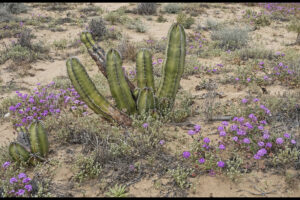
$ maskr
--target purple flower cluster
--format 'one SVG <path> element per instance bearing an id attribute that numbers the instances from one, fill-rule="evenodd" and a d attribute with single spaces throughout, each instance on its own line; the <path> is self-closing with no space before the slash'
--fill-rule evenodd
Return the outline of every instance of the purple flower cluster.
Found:
<path id="1" fill-rule="evenodd" d="M 195 125 L 193 130 L 189 130 L 188 133 L 190 135 L 195 135 L 195 134 L 200 132 L 201 128 L 201 126 L 196 124 L 197 125 Z"/>
<path id="2" fill-rule="evenodd" d="M 8 192 L 10 197 L 18 196 L 22 196 L 25 194 L 30 195 L 30 193 L 32 190 L 32 185 L 30 184 L 31 178 L 27 177 L 28 176 L 24 173 L 19 173 L 18 176 L 10 178 L 9 180 L 10 186 L 10 191 Z M 6 162 L 1 166 L 5 169 L 7 169 L 10 165 L 10 163 L 8 162 Z"/>
<path id="3" fill-rule="evenodd" d="M 59 115 L 62 109 L 71 106 L 72 110 L 79 108 L 77 107 L 82 107 L 81 111 L 86 111 L 87 107 L 84 102 L 79 100 L 80 96 L 79 95 L 74 88 L 69 88 L 66 90 L 62 89 L 56 90 L 52 87 L 56 84 L 52 82 L 45 87 L 41 87 L 38 83 L 38 87 L 34 89 L 32 94 L 23 94 L 17 90 L 16 92 L 20 100 L 17 104 L 9 106 L 9 109 L 12 114 L 12 118 L 15 126 L 26 126 L 34 120 L 41 120 L 50 115 Z"/>
<path id="4" fill-rule="evenodd" d="M 295 3 L 276 3 L 259 3 L 259 7 L 260 6 L 264 8 L 271 14 L 274 12 L 279 12 L 285 15 L 295 15 L 296 12 L 300 10 L 299 4 Z"/>

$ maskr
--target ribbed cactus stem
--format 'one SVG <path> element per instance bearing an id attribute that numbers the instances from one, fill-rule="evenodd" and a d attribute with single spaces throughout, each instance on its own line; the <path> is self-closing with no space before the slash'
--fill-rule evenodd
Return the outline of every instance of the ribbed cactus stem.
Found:
<path id="1" fill-rule="evenodd" d="M 185 57 L 186 53 L 186 38 L 184 28 L 179 24 L 173 24 L 170 29 L 168 35 L 168 42 L 166 50 L 166 58 L 163 65 L 162 74 L 162 79 L 158 90 L 157 95 L 160 100 L 164 100 L 168 105 L 163 105 L 163 108 L 171 109 L 173 106 L 177 91 L 178 91 L 180 80 L 184 70 Z"/>
<path id="2" fill-rule="evenodd" d="M 40 121 L 36 121 L 32 123 L 31 124 L 29 128 L 29 137 L 30 141 L 31 151 L 33 154 L 37 154 L 37 156 L 45 157 L 48 155 L 49 149 L 49 144 L 47 134 L 41 122 Z"/>
<path id="3" fill-rule="evenodd" d="M 91 80 L 85 69 L 82 65 L 77 58 L 69 58 L 66 63 L 68 75 L 74 87 L 82 99 L 95 113 L 100 114 L 106 119 L 110 121 L 115 121 L 119 124 L 129 126 L 131 125 L 132 121 L 128 116 L 112 106 L 103 96 L 99 93 L 94 84 Z"/>
<path id="4" fill-rule="evenodd" d="M 119 52 L 113 49 L 111 49 L 107 52 L 106 59 L 106 69 L 108 81 L 110 88 L 111 93 L 113 98 L 114 98 L 118 108 L 122 110 L 125 110 L 127 113 L 132 114 L 136 112 L 136 105 L 133 96 L 127 83 L 125 77 L 124 72 L 122 68 L 122 60 L 120 55 Z"/>
<path id="5" fill-rule="evenodd" d="M 137 84 L 138 88 L 142 89 L 146 87 L 151 88 L 155 91 L 154 80 L 152 62 L 152 56 L 149 50 L 145 49 L 141 49 L 137 54 L 136 62 L 137 80 Z"/>
<path id="6" fill-rule="evenodd" d="M 144 87 L 140 92 L 137 100 L 137 104 L 138 110 L 140 114 L 143 114 L 155 109 L 155 99 L 152 88 L 150 88 Z"/>
<path id="7" fill-rule="evenodd" d="M 30 153 L 26 148 L 26 147 L 21 144 L 17 142 L 12 142 L 11 144 L 10 142 L 9 148 L 9 152 L 10 156 L 14 159 L 13 160 L 18 162 L 22 161 L 27 162 L 30 157 Z"/>
<path id="8" fill-rule="evenodd" d="M 106 78 L 107 78 L 106 66 L 105 53 L 103 49 L 95 43 L 95 42 L 92 37 L 91 33 L 87 32 L 83 32 L 80 37 L 81 40 L 87 48 L 88 52 L 92 58 L 96 63 L 99 69 Z M 132 93 L 134 92 L 135 87 L 130 81 L 126 75 L 125 74 L 125 79 Z"/>

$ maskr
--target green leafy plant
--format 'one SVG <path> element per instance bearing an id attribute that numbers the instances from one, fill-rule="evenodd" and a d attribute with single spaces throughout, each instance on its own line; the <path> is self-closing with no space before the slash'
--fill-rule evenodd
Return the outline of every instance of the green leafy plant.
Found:
<path id="1" fill-rule="evenodd" d="M 166 52 L 166 58 L 163 65 L 162 72 L 162 79 L 157 90 L 154 84 L 152 61 L 152 56 L 149 50 L 145 49 L 141 49 L 137 54 L 136 60 L 137 88 L 130 81 L 124 73 L 122 66 L 122 61 L 120 53 L 113 49 L 109 50 L 104 58 L 105 51 L 102 48 L 96 45 L 90 33 L 84 31 L 81 35 L 81 40 L 87 48 L 90 55 L 95 61 L 103 75 L 107 78 L 112 96 L 116 103 L 116 107 L 106 100 L 103 96 L 96 88 L 94 84 L 91 80 L 83 66 L 77 58 L 69 58 L 66 63 L 68 75 L 74 87 L 82 99 L 95 113 L 100 114 L 107 120 L 111 122 L 116 122 L 120 125 L 131 126 L 132 120 L 129 115 L 142 114 L 150 114 L 154 116 L 167 114 L 172 109 L 179 86 L 180 80 L 184 70 L 186 50 L 186 38 L 184 28 L 177 23 L 172 25 L 169 31 L 168 42 Z"/>
<path id="2" fill-rule="evenodd" d="M 126 192 L 126 188 L 125 184 L 124 186 L 115 185 L 113 188 L 109 188 L 109 192 L 105 194 L 109 197 L 125 197 L 127 196 Z"/>

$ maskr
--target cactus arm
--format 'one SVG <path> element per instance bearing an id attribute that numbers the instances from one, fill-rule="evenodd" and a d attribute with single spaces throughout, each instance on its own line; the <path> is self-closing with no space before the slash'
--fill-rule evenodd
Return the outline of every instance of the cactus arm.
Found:
<path id="1" fill-rule="evenodd" d="M 82 99 L 87 105 L 89 107 L 97 114 L 100 114 L 104 116 L 104 118 L 108 120 L 109 121 L 113 121 L 113 119 L 108 115 L 100 108 L 96 105 L 92 99 L 87 95 L 86 94 L 81 87 L 76 78 L 73 72 L 71 63 L 71 59 L 68 59 L 66 65 L 67 65 L 67 69 L 68 75 L 72 83 L 72 84 L 76 90 L 79 94 Z"/>
<path id="2" fill-rule="evenodd" d="M 112 106 L 103 96 L 99 93 L 94 84 L 89 77 L 85 69 L 81 64 L 78 59 L 74 58 L 67 59 L 67 69 L 69 77 L 72 83 L 76 90 L 90 108 L 98 114 L 102 114 L 104 118 L 110 121 L 116 121 L 119 125 L 131 126 L 132 120 L 128 116 Z"/>
<path id="3" fill-rule="evenodd" d="M 104 50 L 99 46 L 97 46 L 97 45 L 93 39 L 91 34 L 87 32 L 83 32 L 80 38 L 81 40 L 87 48 L 88 52 L 92 58 L 96 63 L 99 69 L 103 75 L 107 78 L 106 66 L 104 54 L 105 54 Z M 125 74 L 125 78 L 129 86 L 132 93 L 133 93 L 135 88 L 134 84 L 130 81 L 126 75 Z"/>
<path id="4" fill-rule="evenodd" d="M 136 64 L 137 76 L 137 84 L 138 88 L 143 89 L 144 87 L 148 87 L 153 89 L 154 90 L 155 90 L 153 73 L 152 60 L 152 56 L 150 52 L 146 49 L 141 49 L 137 54 Z"/>
<path id="5" fill-rule="evenodd" d="M 46 157 L 48 154 L 49 149 L 49 145 L 47 135 L 43 126 L 40 121 L 36 121 L 31 124 L 29 128 L 29 136 L 30 140 L 31 148 L 32 153 L 37 154 L 42 157 Z"/>
<path id="6" fill-rule="evenodd" d="M 186 38 L 184 30 L 182 26 L 178 24 L 173 24 L 170 29 L 169 34 L 169 39 L 166 51 L 166 58 L 164 62 L 162 72 L 163 70 L 163 77 L 161 83 L 160 81 L 160 86 L 157 93 L 159 98 L 164 98 L 168 99 L 169 103 L 169 108 L 172 108 L 174 101 L 179 85 L 180 81 L 184 68 L 185 56 Z"/>
<path id="7" fill-rule="evenodd" d="M 146 88 L 146 87 L 140 91 L 137 101 L 137 107 L 140 114 L 142 114 L 154 109 L 155 107 L 155 101 L 153 91 L 151 88 Z"/>
<path id="8" fill-rule="evenodd" d="M 13 159 L 14 160 L 18 162 L 20 161 L 24 161 L 26 162 L 30 157 L 30 152 L 21 144 L 16 142 L 12 142 L 11 144 L 10 142 L 9 149 L 9 153 L 10 155 Z"/>
<path id="9" fill-rule="evenodd" d="M 122 110 L 124 109 L 130 114 L 132 114 L 136 112 L 136 105 L 129 87 L 125 79 L 125 76 L 122 67 L 122 60 L 120 55 L 117 50 L 111 49 L 107 52 L 106 59 L 106 68 L 108 81 L 110 88 L 111 93 L 116 102 L 118 108 Z"/>

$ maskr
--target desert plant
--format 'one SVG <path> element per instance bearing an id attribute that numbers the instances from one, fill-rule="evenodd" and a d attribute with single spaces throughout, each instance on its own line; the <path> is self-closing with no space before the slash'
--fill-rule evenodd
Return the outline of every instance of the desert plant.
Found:
<path id="1" fill-rule="evenodd" d="M 211 36 L 212 40 L 218 40 L 220 41 L 219 45 L 220 47 L 225 49 L 226 50 L 232 50 L 239 49 L 246 46 L 248 42 L 249 39 L 248 34 L 249 30 L 245 28 L 244 29 L 236 27 L 225 27 L 213 31 Z"/>
<path id="2" fill-rule="evenodd" d="M 81 35 L 81 40 L 87 48 L 89 53 L 99 67 L 99 69 L 108 80 L 112 95 L 117 105 L 117 108 L 110 104 L 99 92 L 89 77 L 85 69 L 77 58 L 69 58 L 66 63 L 69 77 L 76 90 L 84 102 L 95 112 L 102 115 L 106 119 L 112 122 L 116 122 L 121 125 L 129 126 L 132 124 L 132 120 L 127 114 L 131 115 L 137 113 L 141 114 L 145 112 L 153 114 L 155 116 L 158 114 L 164 115 L 172 109 L 179 86 L 180 80 L 184 70 L 185 56 L 186 38 L 184 29 L 181 25 L 176 23 L 171 26 L 168 36 L 168 42 L 166 52 L 166 57 L 162 71 L 163 75 L 157 93 L 154 84 L 151 52 L 146 49 L 141 49 L 137 54 L 136 63 L 138 84 L 137 88 L 129 81 L 122 68 L 122 61 L 121 56 L 118 51 L 111 49 L 106 53 L 106 59 L 104 56 L 105 52 L 102 48 L 96 45 L 90 33 L 84 31 Z"/>
<path id="3" fill-rule="evenodd" d="M 22 161 L 27 162 L 28 160 L 31 164 L 35 164 L 37 160 L 43 160 L 43 158 L 47 156 L 49 151 L 49 146 L 47 134 L 41 122 L 37 121 L 32 123 L 31 123 L 27 134 L 27 130 L 23 127 L 22 126 L 19 130 L 19 138 L 17 142 L 14 142 L 10 143 L 9 148 L 9 153 L 10 155 L 13 159 L 14 160 L 18 162 Z M 30 149 L 29 151 L 28 145 L 30 145 Z"/>
<path id="4" fill-rule="evenodd" d="M 292 31 L 297 33 L 297 36 L 295 44 L 300 45 L 300 25 L 299 20 L 294 19 L 288 26 L 288 28 L 287 26 L 288 31 Z"/>
<path id="5" fill-rule="evenodd" d="M 32 48 L 32 46 L 31 39 L 35 36 L 30 32 L 33 30 L 26 28 L 20 33 L 20 35 L 17 42 L 23 47 L 26 47 L 30 49 Z"/>
<path id="6" fill-rule="evenodd" d="M 167 22 L 167 19 L 162 16 L 164 15 L 159 15 L 156 21 L 160 23 L 165 22 Z"/>
<path id="7" fill-rule="evenodd" d="M 137 6 L 137 13 L 140 14 L 147 15 L 151 15 L 156 14 L 156 11 L 157 7 L 156 3 L 139 3 Z"/>
<path id="8" fill-rule="evenodd" d="M 92 19 L 89 24 L 89 29 L 91 32 L 92 36 L 96 38 L 96 39 L 100 39 L 104 36 L 105 36 L 107 32 L 107 28 L 106 28 L 104 20 L 100 17 L 98 18 Z"/>
<path id="9" fill-rule="evenodd" d="M 170 14 L 175 14 L 177 13 L 182 9 L 180 5 L 176 3 L 170 3 L 166 5 L 165 6 L 164 8 L 165 12 L 166 12 Z"/>

